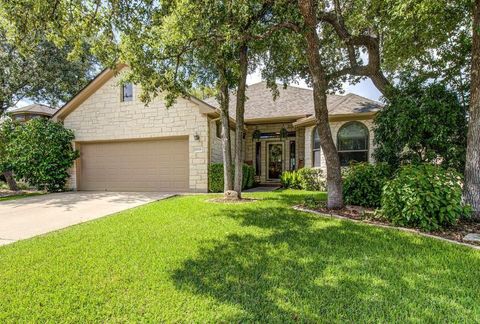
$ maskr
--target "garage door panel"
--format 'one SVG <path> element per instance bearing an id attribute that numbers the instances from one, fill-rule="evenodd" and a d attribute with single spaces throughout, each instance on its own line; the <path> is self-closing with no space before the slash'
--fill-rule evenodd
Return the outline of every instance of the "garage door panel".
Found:
<path id="1" fill-rule="evenodd" d="M 166 139 L 162 140 L 136 141 L 105 143 L 81 143 L 81 166 L 79 186 L 80 190 L 136 191 L 188 191 L 188 171 L 189 167 L 188 158 L 188 139 Z"/>

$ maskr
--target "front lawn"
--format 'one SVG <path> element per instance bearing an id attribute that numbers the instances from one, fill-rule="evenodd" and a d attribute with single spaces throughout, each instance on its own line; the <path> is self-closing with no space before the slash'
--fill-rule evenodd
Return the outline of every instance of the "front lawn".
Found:
<path id="1" fill-rule="evenodd" d="M 317 216 L 292 210 L 289 206 L 302 200 L 305 193 L 285 191 L 249 195 L 263 200 L 244 204 L 217 204 L 205 202 L 206 196 L 178 197 L 154 203 L 44 236 L 0 247 L 0 322 L 219 322 L 241 322 L 250 321 L 273 322 L 344 322 L 480 322 L 480 251 L 402 232 Z"/>

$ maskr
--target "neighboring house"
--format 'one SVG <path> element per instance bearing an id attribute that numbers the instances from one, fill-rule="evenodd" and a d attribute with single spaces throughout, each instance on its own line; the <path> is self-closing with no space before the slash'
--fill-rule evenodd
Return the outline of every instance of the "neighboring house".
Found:
<path id="1" fill-rule="evenodd" d="M 37 104 L 32 104 L 27 106 L 13 109 L 9 110 L 7 114 L 14 120 L 22 122 L 25 122 L 31 119 L 38 118 L 49 118 L 58 110 L 47 105 Z"/>
<path id="2" fill-rule="evenodd" d="M 195 98 L 179 98 L 173 106 L 167 109 L 161 98 L 157 98 L 146 107 L 138 98 L 139 88 L 130 84 L 119 86 L 120 76 L 107 68 L 53 116 L 75 132 L 76 138 L 74 145 L 80 152 L 80 157 L 76 162 L 72 171 L 70 184 L 72 189 L 85 190 L 130 191 L 175 191 L 206 192 L 208 188 L 208 164 L 222 161 L 219 117 L 220 113 L 215 100 L 209 99 L 203 101 Z M 297 169 L 305 166 L 325 168 L 325 163 L 315 128 L 314 110 L 311 90 L 292 87 L 284 89 L 279 86 L 279 97 L 274 101 L 264 82 L 248 86 L 245 114 L 246 130 L 246 143 L 245 162 L 254 166 L 257 178 L 262 183 L 278 183 L 280 174 L 285 170 Z M 372 120 L 375 114 L 382 106 L 378 103 L 353 94 L 328 96 L 328 106 L 333 136 L 338 146 L 342 163 L 346 165 L 350 160 L 372 161 Z M 235 117 L 235 98 L 231 97 L 230 115 Z M 231 132 L 233 143 L 235 122 L 231 118 Z"/>

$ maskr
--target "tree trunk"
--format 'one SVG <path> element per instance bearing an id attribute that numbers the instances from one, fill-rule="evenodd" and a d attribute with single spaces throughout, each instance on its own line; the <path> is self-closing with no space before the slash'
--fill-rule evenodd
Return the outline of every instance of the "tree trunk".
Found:
<path id="1" fill-rule="evenodd" d="M 14 191 L 18 191 L 19 189 L 11 171 L 4 171 L 3 174 L 5 178 L 10 190 Z"/>
<path id="2" fill-rule="evenodd" d="M 476 0 L 473 15 L 473 28 L 472 51 L 471 76 L 471 92 L 469 116 L 466 157 L 464 193 L 464 201 L 472 206 L 476 217 L 480 217 L 480 0 Z"/>
<path id="3" fill-rule="evenodd" d="M 235 166 L 234 185 L 234 189 L 238 194 L 238 198 L 241 198 L 242 185 L 243 181 L 243 166 L 245 150 L 244 137 L 244 120 L 245 100 L 246 82 L 248 71 L 248 49 L 246 45 L 243 45 L 240 49 L 239 63 L 240 69 L 239 83 L 238 84 L 236 106 L 236 147 Z"/>
<path id="4" fill-rule="evenodd" d="M 320 137 L 320 144 L 325 157 L 327 169 L 327 189 L 328 193 L 327 204 L 327 208 L 338 209 L 343 207 L 343 198 L 340 162 L 336 147 L 332 136 L 328 118 L 327 101 L 326 93 L 328 85 L 325 71 L 319 54 L 320 44 L 316 30 L 317 22 L 315 0 L 299 0 L 298 2 L 301 14 L 303 17 L 305 25 L 305 33 L 304 35 L 307 46 L 307 58 L 309 69 L 313 83 L 313 90 L 315 114 Z"/>
<path id="5" fill-rule="evenodd" d="M 228 83 L 226 79 L 226 71 L 222 70 L 221 72 L 220 97 L 220 107 L 221 109 L 220 118 L 222 129 L 222 151 L 223 155 L 224 175 L 224 192 L 231 190 L 233 190 L 232 171 L 231 141 L 230 135 L 229 118 L 229 92 Z"/>

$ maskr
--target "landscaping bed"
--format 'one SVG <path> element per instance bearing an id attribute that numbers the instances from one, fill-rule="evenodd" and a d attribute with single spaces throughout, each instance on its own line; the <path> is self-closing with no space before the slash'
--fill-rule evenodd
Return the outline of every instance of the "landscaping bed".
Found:
<path id="1" fill-rule="evenodd" d="M 299 205 L 302 209 L 315 211 L 324 214 L 332 216 L 337 216 L 367 223 L 398 228 L 404 228 L 395 225 L 379 215 L 373 208 L 367 208 L 359 206 L 345 206 L 344 208 L 337 210 L 328 209 L 325 203 L 321 202 L 314 207 L 309 204 L 305 204 Z M 427 234 L 438 237 L 463 243 L 471 245 L 480 246 L 480 243 L 477 243 L 469 241 L 464 241 L 465 236 L 470 233 L 480 233 L 480 223 L 469 219 L 460 219 L 455 225 L 436 231 L 426 231 L 415 228 L 406 228 L 409 230 Z"/>
<path id="2" fill-rule="evenodd" d="M 19 199 L 31 196 L 39 195 L 44 194 L 44 192 L 33 190 L 21 190 L 17 191 L 5 190 L 0 190 L 0 202 L 3 201 Z"/>
<path id="3" fill-rule="evenodd" d="M 9 190 L 7 184 L 1 181 L 0 182 L 0 202 L 3 201 L 19 199 L 26 197 L 43 194 L 46 192 L 36 190 L 33 188 L 22 182 L 17 183 L 18 187 L 19 185 L 19 190 L 15 191 Z"/>

